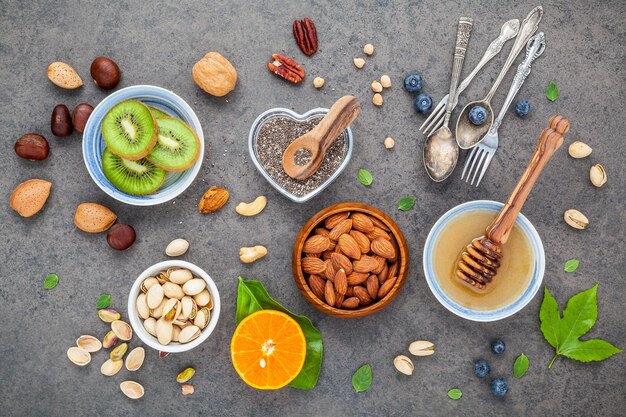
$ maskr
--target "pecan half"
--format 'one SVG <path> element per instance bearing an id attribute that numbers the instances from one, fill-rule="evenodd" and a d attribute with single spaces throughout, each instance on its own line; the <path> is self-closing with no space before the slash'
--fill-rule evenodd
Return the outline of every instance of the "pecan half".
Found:
<path id="1" fill-rule="evenodd" d="M 318 43 L 316 27 L 311 19 L 307 18 L 301 20 L 295 20 L 293 24 L 293 32 L 296 42 L 303 53 L 309 56 L 313 55 L 318 49 Z"/>
<path id="2" fill-rule="evenodd" d="M 292 59 L 280 54 L 273 54 L 272 56 L 273 62 L 267 63 L 268 69 L 277 75 L 293 83 L 299 83 L 305 78 L 305 70 Z"/>

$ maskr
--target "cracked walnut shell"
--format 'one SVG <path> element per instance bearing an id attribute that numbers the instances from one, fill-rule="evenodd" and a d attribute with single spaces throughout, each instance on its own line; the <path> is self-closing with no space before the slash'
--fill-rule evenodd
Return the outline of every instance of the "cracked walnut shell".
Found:
<path id="1" fill-rule="evenodd" d="M 237 81 L 237 73 L 233 65 L 225 58 L 220 54 L 216 52 L 209 52 L 193 66 L 192 73 L 192 77 L 196 84 L 206 92 L 212 95 L 220 97 L 226 95 L 234 89 Z"/>

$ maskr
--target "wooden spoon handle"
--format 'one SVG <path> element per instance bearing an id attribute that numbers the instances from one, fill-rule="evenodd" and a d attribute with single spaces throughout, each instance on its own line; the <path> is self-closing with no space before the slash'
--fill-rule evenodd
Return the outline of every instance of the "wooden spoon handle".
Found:
<path id="1" fill-rule="evenodd" d="M 324 154 L 331 145 L 348 126 L 353 123 L 360 113 L 360 105 L 357 99 L 353 96 L 346 95 L 340 98 L 333 104 L 329 111 L 311 133 L 318 137 L 322 154 Z"/>
<path id="2" fill-rule="evenodd" d="M 555 152 L 563 144 L 563 136 L 569 129 L 569 121 L 561 115 L 555 115 L 550 118 L 548 122 L 548 128 L 544 129 L 539 139 L 534 153 L 525 171 L 519 181 L 516 187 L 495 220 L 486 228 L 486 236 L 494 242 L 504 244 L 508 239 L 511 230 L 520 211 L 537 179 L 543 169 Z"/>

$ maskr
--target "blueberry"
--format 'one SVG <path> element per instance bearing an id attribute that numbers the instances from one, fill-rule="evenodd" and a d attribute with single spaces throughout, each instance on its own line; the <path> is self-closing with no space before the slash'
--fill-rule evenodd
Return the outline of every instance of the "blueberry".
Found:
<path id="1" fill-rule="evenodd" d="M 430 95 L 423 93 L 417 96 L 414 101 L 414 109 L 420 113 L 428 113 L 432 108 L 432 99 Z"/>
<path id="2" fill-rule="evenodd" d="M 496 354 L 501 354 L 505 352 L 505 348 L 506 348 L 505 344 L 502 340 L 499 339 L 495 340 L 491 343 L 491 351 Z"/>
<path id="3" fill-rule="evenodd" d="M 475 106 L 470 109 L 469 114 L 469 119 L 472 124 L 479 126 L 485 123 L 485 122 L 487 118 L 487 112 L 485 108 L 481 106 Z"/>
<path id="4" fill-rule="evenodd" d="M 530 109 L 530 104 L 528 100 L 518 100 L 515 105 L 515 112 L 518 116 L 522 117 L 527 115 L 529 113 Z"/>
<path id="5" fill-rule="evenodd" d="M 508 386 L 507 382 L 503 379 L 497 378 L 493 379 L 492 379 L 490 386 L 492 392 L 495 396 L 502 397 L 506 395 L 508 391 Z"/>
<path id="6" fill-rule="evenodd" d="M 410 73 L 405 77 L 404 82 L 404 87 L 407 92 L 412 93 L 416 93 L 420 91 L 422 87 L 422 77 L 417 73 Z"/>
<path id="7" fill-rule="evenodd" d="M 490 367 L 487 361 L 483 359 L 479 359 L 481 360 L 476 361 L 474 365 L 474 372 L 478 377 L 483 378 L 487 377 L 489 375 L 490 371 Z"/>

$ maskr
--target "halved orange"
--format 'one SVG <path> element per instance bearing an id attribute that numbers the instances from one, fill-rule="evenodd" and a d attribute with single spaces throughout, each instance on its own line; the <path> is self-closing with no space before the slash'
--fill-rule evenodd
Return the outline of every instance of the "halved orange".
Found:
<path id="1" fill-rule="evenodd" d="M 304 364 L 306 356 L 306 340 L 300 325 L 292 318 L 283 312 L 272 310 L 261 310 L 246 317 L 237 327 L 231 341 L 231 358 L 234 368 L 242 379 L 249 385 L 258 389 L 268 390 L 282 388 L 293 380 L 300 372 Z"/>

